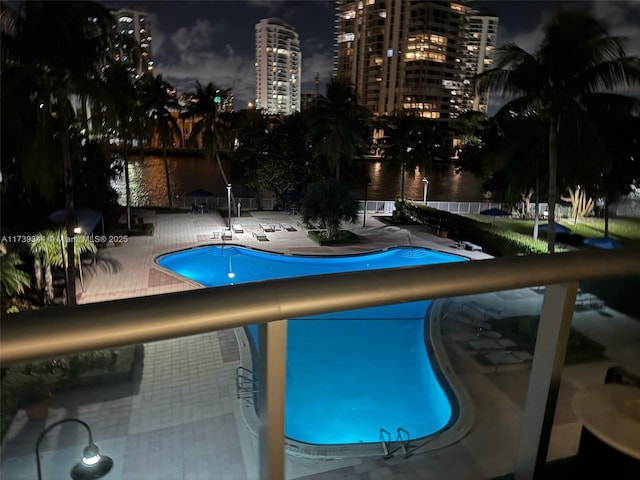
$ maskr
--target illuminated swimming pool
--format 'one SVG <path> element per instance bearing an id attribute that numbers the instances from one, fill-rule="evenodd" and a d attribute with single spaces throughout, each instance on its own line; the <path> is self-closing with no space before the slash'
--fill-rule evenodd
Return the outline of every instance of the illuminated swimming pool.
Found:
<path id="1" fill-rule="evenodd" d="M 394 433 L 400 427 L 410 432 L 412 438 L 425 437 L 441 430 L 452 422 L 454 409 L 431 364 L 425 341 L 425 317 L 430 301 L 422 301 L 390 306 L 355 310 L 298 319 L 288 324 L 288 345 L 285 435 L 291 439 L 310 444 L 327 445 L 379 442 L 380 427 Z M 288 256 L 227 245 L 198 248 L 162 256 L 156 261 L 159 265 L 208 287 L 212 287 L 271 279 L 464 261 L 459 257 L 419 248 L 395 248 L 368 254 L 341 256 Z M 248 327 L 255 343 L 258 327 Z"/>

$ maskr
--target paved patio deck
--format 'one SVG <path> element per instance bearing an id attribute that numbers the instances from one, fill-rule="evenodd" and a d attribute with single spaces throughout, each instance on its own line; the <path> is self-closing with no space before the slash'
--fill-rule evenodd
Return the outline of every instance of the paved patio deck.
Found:
<path id="1" fill-rule="evenodd" d="M 131 382 L 95 388 L 78 389 L 57 394 L 46 422 L 29 422 L 20 410 L 2 444 L 0 478 L 15 480 L 35 478 L 34 444 L 39 433 L 48 425 L 64 417 L 79 417 L 91 425 L 96 444 L 116 462 L 107 479 L 234 480 L 257 479 L 257 439 L 246 426 L 241 405 L 235 394 L 235 368 L 239 365 L 240 357 L 234 331 L 224 331 L 152 343 L 144 345 L 143 363 Z M 519 365 L 495 369 L 479 363 L 461 345 L 478 337 L 474 328 L 456 321 L 442 322 L 442 340 L 452 365 L 473 403 L 473 429 L 462 440 L 446 448 L 425 452 L 418 450 L 408 460 L 399 455 L 386 461 L 380 457 L 359 459 L 321 460 L 287 457 L 288 479 L 483 479 L 505 474 L 513 469 L 529 370 Z M 79 304 L 200 288 L 155 266 L 154 258 L 161 253 L 222 241 L 212 237 L 226 225 L 218 214 L 159 214 L 146 210 L 143 218 L 156 224 L 153 237 L 133 237 L 122 247 L 111 246 L 101 251 L 99 263 L 85 270 L 84 290 L 79 294 Z M 619 365 L 636 370 L 640 364 L 640 323 L 610 309 L 577 311 L 573 326 L 607 346 L 608 361 L 565 367 L 548 459 L 562 458 L 576 453 L 580 427 L 570 408 L 571 397 L 576 390 L 603 381 L 608 366 Z M 421 227 L 389 227 L 368 216 L 366 229 L 358 225 L 350 228 L 364 239 L 360 245 L 343 247 L 317 247 L 298 223 L 299 217 L 277 212 L 253 212 L 252 216 L 233 220 L 243 225 L 244 233 L 234 234 L 231 243 L 279 252 L 322 254 L 363 252 L 398 245 L 421 246 L 481 259 L 488 255 L 455 249 L 453 241 L 429 234 Z M 44 478 L 61 478 L 72 466 L 85 441 L 84 432 L 71 423 L 51 432 L 41 450 Z M 500 315 L 539 313 L 542 296 L 530 289 L 445 300 L 442 312 L 456 312 L 469 303 L 500 311 Z M 252 233 L 263 223 L 288 223 L 297 228 L 297 232 L 283 230 L 267 233 L 268 241 L 259 241 Z"/>

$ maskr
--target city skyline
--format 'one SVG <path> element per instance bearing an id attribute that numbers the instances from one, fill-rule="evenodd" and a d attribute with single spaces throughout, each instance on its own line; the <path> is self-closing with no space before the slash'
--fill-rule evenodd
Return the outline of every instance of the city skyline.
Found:
<path id="1" fill-rule="evenodd" d="M 223 88 L 230 88 L 235 96 L 235 109 L 246 108 L 247 104 L 255 101 L 256 92 L 255 77 L 255 24 L 264 18 L 277 17 L 286 21 L 299 33 L 302 56 L 302 90 L 314 90 L 316 73 L 321 79 L 321 92 L 333 73 L 335 5 L 333 1 L 319 0 L 303 1 L 277 0 L 213 1 L 186 2 L 168 1 L 104 1 L 104 5 L 111 9 L 128 8 L 141 8 L 150 15 L 153 34 L 152 48 L 156 74 L 161 74 L 182 92 L 193 88 L 197 79 L 202 83 L 212 82 Z M 561 6 L 585 9 L 605 22 L 612 34 L 626 37 L 628 54 L 640 56 L 640 2 L 628 0 L 620 1 L 590 1 L 565 2 L 497 1 L 476 1 L 469 4 L 476 9 L 486 9 L 500 18 L 497 46 L 512 41 L 528 51 L 533 51 L 542 37 L 542 27 L 549 19 L 555 9 Z M 490 114 L 500 105 L 500 99 L 491 96 Z"/>

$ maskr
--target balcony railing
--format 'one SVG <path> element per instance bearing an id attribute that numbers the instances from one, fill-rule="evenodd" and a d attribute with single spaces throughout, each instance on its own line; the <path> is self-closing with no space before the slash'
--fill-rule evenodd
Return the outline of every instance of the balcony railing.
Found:
<path id="1" fill-rule="evenodd" d="M 640 273 L 640 250 L 582 252 L 537 256 L 503 258 L 488 260 L 276 280 L 240 285 L 29 312 L 6 316 L 3 320 L 0 357 L 2 365 L 71 353 L 179 337 L 259 323 L 259 348 L 263 353 L 259 375 L 264 380 L 260 395 L 259 469 L 261 478 L 273 480 L 284 479 L 285 434 L 284 429 L 284 405 L 286 370 L 287 319 L 338 311 L 536 286 L 546 285 L 524 415 L 519 452 L 515 469 L 518 480 L 534 478 L 544 465 L 579 280 L 636 274 Z"/>

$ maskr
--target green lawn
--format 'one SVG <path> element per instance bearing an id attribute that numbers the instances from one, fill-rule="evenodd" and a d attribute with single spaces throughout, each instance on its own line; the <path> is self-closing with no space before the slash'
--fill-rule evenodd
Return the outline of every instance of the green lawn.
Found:
<path id="1" fill-rule="evenodd" d="M 640 218 L 611 218 L 609 221 L 609 236 L 613 239 L 617 240 L 628 246 L 640 246 Z M 600 237 L 604 236 L 604 219 L 600 218 L 589 217 L 587 218 L 578 218 L 576 224 L 573 219 L 559 219 L 558 223 L 568 228 L 575 234 L 580 235 L 586 238 L 593 237 Z M 534 223 L 534 220 L 527 220 L 497 217 L 495 218 L 482 215 L 469 215 L 475 220 L 487 223 L 491 223 L 502 228 L 526 235 L 532 235 Z M 540 221 L 541 224 L 546 223 L 545 219 Z M 544 236 L 544 231 L 541 236 Z"/>

